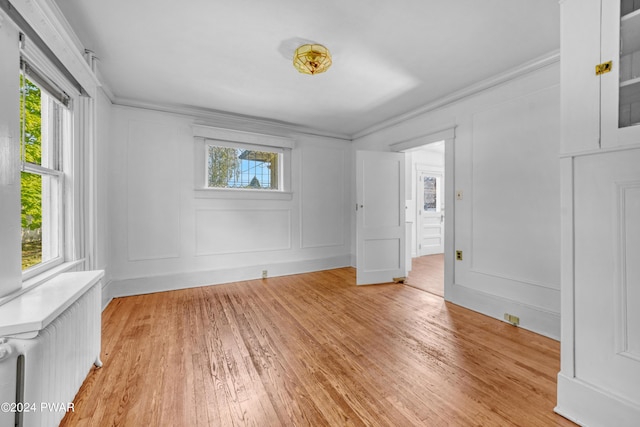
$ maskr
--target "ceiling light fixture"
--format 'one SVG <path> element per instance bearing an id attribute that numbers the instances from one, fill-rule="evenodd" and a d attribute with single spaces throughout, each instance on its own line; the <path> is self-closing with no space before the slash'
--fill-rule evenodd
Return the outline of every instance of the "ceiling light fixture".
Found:
<path id="1" fill-rule="evenodd" d="M 322 45 L 316 44 L 304 44 L 296 49 L 293 58 L 293 65 L 300 73 L 311 74 L 311 75 L 325 72 L 332 65 L 332 61 L 330 53 L 328 49 Z"/>

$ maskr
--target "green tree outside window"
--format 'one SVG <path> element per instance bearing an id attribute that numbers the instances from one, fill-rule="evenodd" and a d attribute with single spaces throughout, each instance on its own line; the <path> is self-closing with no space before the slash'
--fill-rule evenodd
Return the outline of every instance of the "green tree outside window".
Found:
<path id="1" fill-rule="evenodd" d="M 42 225 L 42 177 L 37 174 L 22 171 L 21 176 L 21 220 L 23 233 L 22 244 L 22 270 L 41 262 L 42 258 L 42 239 L 37 237 Z M 24 160 L 29 163 L 41 165 L 42 157 L 41 97 L 41 92 L 39 88 L 21 75 L 20 120 L 21 140 L 25 146 L 20 148 L 24 154 Z"/>

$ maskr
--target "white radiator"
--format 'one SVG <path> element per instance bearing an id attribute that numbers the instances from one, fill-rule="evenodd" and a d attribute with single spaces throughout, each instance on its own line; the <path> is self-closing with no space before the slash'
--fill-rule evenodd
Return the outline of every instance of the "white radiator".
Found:
<path id="1" fill-rule="evenodd" d="M 48 427 L 57 426 L 68 411 L 73 409 L 73 400 L 93 364 L 100 366 L 101 314 L 101 285 L 99 279 L 78 298 L 52 320 L 33 338 L 28 339 L 13 337 L 3 339 L 4 343 L 0 345 L 0 402 L 3 406 L 0 411 L 0 426 Z M 23 303 L 29 303 L 28 298 Z"/>

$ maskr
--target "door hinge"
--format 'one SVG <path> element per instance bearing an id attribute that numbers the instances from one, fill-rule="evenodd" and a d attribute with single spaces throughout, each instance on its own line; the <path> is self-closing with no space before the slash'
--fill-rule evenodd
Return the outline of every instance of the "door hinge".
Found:
<path id="1" fill-rule="evenodd" d="M 595 67 L 595 74 L 597 75 L 601 75 L 609 72 L 612 71 L 612 61 L 608 61 L 597 65 Z"/>

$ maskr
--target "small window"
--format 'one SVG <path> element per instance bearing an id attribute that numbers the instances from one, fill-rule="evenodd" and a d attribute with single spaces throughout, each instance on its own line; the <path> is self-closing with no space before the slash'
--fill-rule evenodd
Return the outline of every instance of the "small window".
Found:
<path id="1" fill-rule="evenodd" d="M 275 147 L 247 148 L 242 148 L 230 146 L 207 144 L 207 188 L 216 188 L 278 191 L 282 188 L 281 179 L 282 150 Z"/>
<path id="2" fill-rule="evenodd" d="M 56 265 L 63 261 L 63 223 L 62 208 L 63 174 L 61 164 L 61 145 L 65 130 L 65 122 L 70 120 L 68 110 L 56 99 L 31 80 L 23 73 L 20 77 L 21 104 L 20 108 L 22 172 L 21 177 L 22 266 L 23 273 L 29 276 L 49 266 Z"/>
<path id="3" fill-rule="evenodd" d="M 293 196 L 291 189 L 291 169 L 294 141 L 287 137 L 255 133 L 193 124 L 193 129 L 195 149 L 194 154 L 194 181 L 196 198 L 268 200 L 291 200 Z"/>

